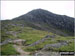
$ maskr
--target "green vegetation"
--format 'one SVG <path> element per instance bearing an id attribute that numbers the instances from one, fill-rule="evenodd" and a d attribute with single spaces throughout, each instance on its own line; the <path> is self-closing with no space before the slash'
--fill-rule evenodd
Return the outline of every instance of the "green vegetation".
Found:
<path id="1" fill-rule="evenodd" d="M 9 44 L 1 46 L 1 54 L 4 55 L 15 55 L 20 53 L 17 52 L 16 51 L 12 45 L 13 44 Z"/>
<path id="2" fill-rule="evenodd" d="M 74 41 L 72 41 L 72 42 L 67 45 L 68 46 L 63 46 L 59 48 L 51 48 L 55 51 L 59 51 L 70 52 L 74 52 L 75 50 L 74 45 Z"/>
<path id="3" fill-rule="evenodd" d="M 74 44 L 74 42 L 73 42 L 67 46 L 63 46 L 60 48 L 57 49 L 60 51 L 75 51 Z"/>
<path id="4" fill-rule="evenodd" d="M 21 33 L 19 33 L 17 38 L 23 39 L 27 40 L 26 44 L 31 44 L 38 40 L 42 39 L 43 38 L 47 35 L 49 35 L 47 34 L 53 35 L 53 33 L 49 32 L 51 33 L 46 32 L 48 31 L 37 30 L 29 27 L 25 27 L 23 28 Z M 18 30 L 18 29 L 17 28 L 17 30 Z"/>
<path id="5" fill-rule="evenodd" d="M 0 29 L 1 34 L 0 32 L 1 38 L 1 43 L 5 43 L 6 42 L 7 44 L 1 46 L 1 51 L 2 55 L 13 55 L 18 54 L 20 53 L 16 52 L 15 47 L 14 49 L 13 44 L 17 45 L 18 47 L 19 45 L 20 44 L 16 44 L 19 43 L 21 44 L 21 42 L 25 45 L 20 46 L 24 48 L 22 49 L 28 52 L 32 52 L 40 50 L 48 44 L 58 44 L 56 43 L 60 44 L 58 45 L 60 48 L 55 48 L 51 47 L 50 46 L 48 50 L 52 49 L 52 51 L 74 51 L 74 43 L 73 38 L 75 41 L 75 37 L 73 37 L 74 35 L 74 20 L 75 18 L 72 18 L 64 15 L 60 15 L 54 14 L 45 10 L 39 9 L 35 9 L 28 13 L 15 18 L 11 20 L 1 20 L 1 31 Z M 51 35 L 55 36 L 55 38 L 49 38 L 44 41 L 41 42 L 40 40 L 40 43 L 33 46 L 28 46 L 31 44 L 32 44 L 48 35 L 52 36 Z M 14 42 L 9 40 L 13 40 L 17 39 L 26 40 L 26 42 L 21 41 L 16 43 L 10 43 L 12 44 L 10 44 L 8 42 Z M 65 42 L 66 44 L 65 43 L 63 47 L 61 43 L 61 42 Z M 4 42 L 2 41 L 6 41 Z M 65 36 L 67 37 L 64 37 Z M 60 46 L 61 44 L 61 47 Z"/>
<path id="6" fill-rule="evenodd" d="M 55 34 L 50 32 L 48 33 L 47 31 L 39 30 L 29 27 L 25 27 L 15 26 L 17 27 L 13 26 L 10 26 L 10 28 L 7 32 L 11 31 L 16 32 L 17 32 L 16 36 L 17 34 L 17 37 L 13 37 L 15 36 L 11 34 L 6 34 L 5 31 L 2 31 L 2 35 L 1 33 L 2 37 L 1 41 L 2 40 L 3 41 L 8 38 L 13 39 L 17 39 L 15 38 L 27 40 L 25 43 L 25 45 L 28 45 L 33 43 L 43 38 L 47 35 L 55 35 Z M 67 37 L 56 35 L 56 37 L 51 40 L 51 38 L 48 39 L 44 42 L 31 47 L 25 46 L 23 49 L 27 52 L 32 52 L 40 50 L 47 44 L 59 43 L 57 42 L 62 41 L 67 41 L 73 39 L 75 39 L 75 37 L 71 36 Z M 13 44 L 6 44 L 8 45 L 3 45 L 1 49 L 1 53 L 7 55 L 9 55 L 12 54 L 10 55 L 15 54 L 20 54 L 16 52 L 12 45 Z M 55 52 L 56 51 L 74 51 L 74 46 L 73 42 L 74 44 L 73 40 L 68 46 L 63 46 L 60 48 L 52 48 Z M 50 49 L 51 49 L 51 48 L 50 48 Z"/>
<path id="7" fill-rule="evenodd" d="M 74 49 L 74 41 L 73 40 L 75 37 L 61 37 L 61 36 L 57 37 L 54 40 L 49 39 L 45 41 L 45 42 L 38 44 L 34 46 L 31 46 L 31 47 L 25 47 L 25 48 L 23 48 L 25 51 L 28 51 L 28 52 L 34 52 L 35 51 L 41 50 L 46 44 L 53 44 L 53 43 L 58 43 L 58 41 L 64 41 L 65 40 L 65 41 L 69 41 L 70 40 L 70 43 L 67 46 L 63 46 L 59 48 L 53 48 L 53 47 L 49 47 L 49 49 L 53 50 L 53 51 L 75 51 L 75 49 Z M 47 50 L 50 51 L 50 50 Z M 60 38 L 59 37 L 60 37 Z"/>

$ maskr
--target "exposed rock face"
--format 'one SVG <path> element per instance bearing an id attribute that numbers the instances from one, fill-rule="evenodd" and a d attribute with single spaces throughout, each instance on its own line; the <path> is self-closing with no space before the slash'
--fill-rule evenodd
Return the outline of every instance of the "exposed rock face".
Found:
<path id="1" fill-rule="evenodd" d="M 29 46 L 33 46 L 43 42 L 49 38 L 54 38 L 56 36 L 52 35 L 53 36 L 48 35 L 46 36 L 40 40 L 37 41 L 29 45 Z"/>
<path id="2" fill-rule="evenodd" d="M 33 55 L 36 56 L 60 56 L 62 55 L 58 52 L 50 52 L 52 51 L 46 52 L 42 51 L 39 51 Z"/>
<path id="3" fill-rule="evenodd" d="M 49 44 L 45 45 L 43 49 L 41 50 L 45 50 L 49 48 L 49 47 L 56 48 L 60 48 L 61 46 L 65 46 L 69 44 L 66 42 L 61 42 L 59 43 Z"/>

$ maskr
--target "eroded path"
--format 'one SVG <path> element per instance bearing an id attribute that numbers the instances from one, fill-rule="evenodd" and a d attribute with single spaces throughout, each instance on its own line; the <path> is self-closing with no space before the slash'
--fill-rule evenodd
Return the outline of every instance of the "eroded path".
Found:
<path id="1" fill-rule="evenodd" d="M 16 50 L 16 51 L 20 53 L 20 55 L 27 55 L 31 53 L 29 52 L 25 52 L 22 48 L 22 46 L 17 45 L 13 45 L 13 46 Z"/>

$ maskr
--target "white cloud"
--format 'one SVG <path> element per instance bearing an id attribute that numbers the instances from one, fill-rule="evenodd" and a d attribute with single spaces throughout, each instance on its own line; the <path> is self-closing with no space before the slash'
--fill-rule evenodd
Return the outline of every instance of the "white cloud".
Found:
<path id="1" fill-rule="evenodd" d="M 1 1 L 1 18 L 2 20 L 7 19 L 11 19 L 15 17 L 17 17 L 30 11 L 34 9 L 36 9 L 41 8 L 52 12 L 57 14 L 66 15 L 73 17 L 74 17 L 74 1 Z"/>

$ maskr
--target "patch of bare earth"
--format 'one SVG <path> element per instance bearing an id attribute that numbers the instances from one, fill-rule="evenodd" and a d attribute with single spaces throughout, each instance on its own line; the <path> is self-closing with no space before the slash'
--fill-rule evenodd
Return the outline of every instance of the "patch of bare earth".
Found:
<path id="1" fill-rule="evenodd" d="M 13 45 L 13 46 L 16 50 L 16 51 L 20 53 L 20 55 L 27 55 L 31 53 L 29 52 L 25 52 L 22 48 L 22 46 L 17 45 Z"/>

